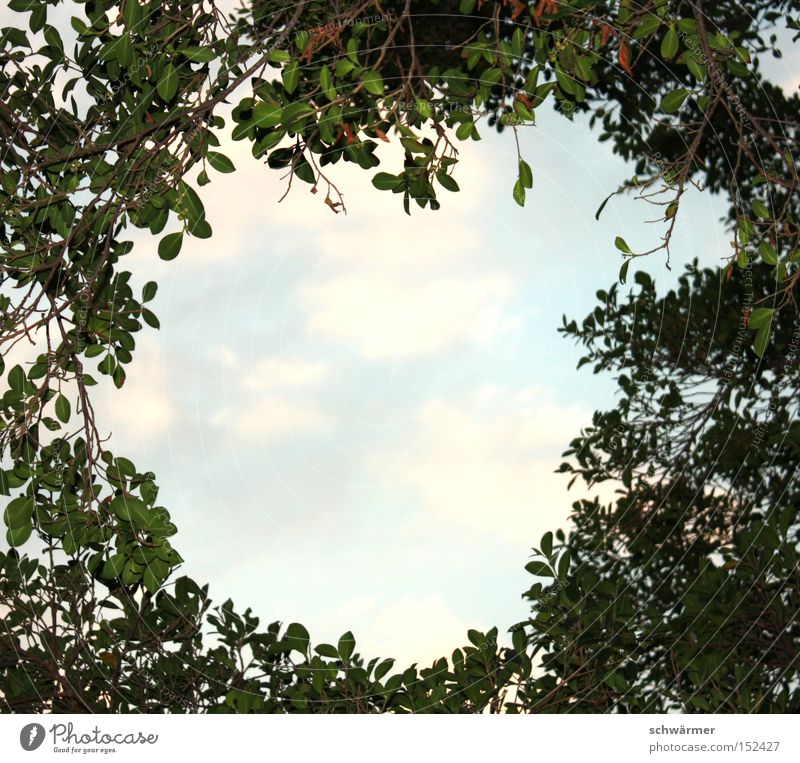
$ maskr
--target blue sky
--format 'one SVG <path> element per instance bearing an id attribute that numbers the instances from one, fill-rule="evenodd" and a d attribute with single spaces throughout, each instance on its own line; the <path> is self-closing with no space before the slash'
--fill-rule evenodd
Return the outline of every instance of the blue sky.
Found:
<path id="1" fill-rule="evenodd" d="M 631 172 L 582 122 L 570 122 L 542 107 L 536 127 L 520 131 L 522 153 L 533 169 L 534 185 L 523 210 L 510 198 L 517 163 L 513 135 L 485 130 L 482 142 L 462 144 L 458 194 L 444 194 L 441 211 L 403 214 L 399 197 L 372 189 L 370 175 L 350 165 L 335 165 L 332 175 L 345 196 L 349 215 L 335 215 L 301 183 L 279 204 L 285 186 L 277 173 L 251 157 L 247 145 L 225 141 L 222 149 L 238 166 L 235 175 L 214 175 L 202 192 L 214 237 L 188 241 L 174 263 L 157 259 L 156 240 L 134 231 L 137 246 L 127 263 L 139 285 L 154 279 L 161 285 L 154 305 L 163 329 L 142 332 L 124 390 L 98 386 L 98 418 L 116 453 L 133 457 L 139 469 L 157 472 L 161 499 L 180 529 L 176 544 L 187 561 L 185 572 L 210 585 L 218 603 L 230 596 L 241 609 L 249 605 L 265 620 L 302 621 L 317 641 L 331 641 L 352 628 L 364 654 L 427 662 L 466 642 L 466 628 L 507 627 L 527 616 L 520 596 L 530 583 L 523 566 L 542 533 L 566 524 L 570 504 L 581 494 L 554 472 L 569 441 L 598 409 L 613 401 L 614 381 L 574 369 L 581 352 L 556 333 L 563 314 L 580 319 L 595 306 L 594 293 L 616 281 L 621 259 L 612 241 L 621 234 L 636 251 L 655 246 L 663 229 L 643 221 L 655 215 L 643 203 L 617 196 L 596 222 L 597 205 Z M 660 255 L 640 263 L 666 287 L 692 258 L 713 266 L 730 252 L 722 224 L 723 201 L 697 192 L 682 207 L 669 274 Z M 786 59 L 774 69 L 789 88 L 797 89 L 797 60 Z M 383 170 L 400 167 L 394 142 L 385 147 Z"/>

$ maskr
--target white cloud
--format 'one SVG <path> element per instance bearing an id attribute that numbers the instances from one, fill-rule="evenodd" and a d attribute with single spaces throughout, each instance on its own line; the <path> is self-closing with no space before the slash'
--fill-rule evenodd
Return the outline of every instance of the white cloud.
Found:
<path id="1" fill-rule="evenodd" d="M 106 405 L 107 410 L 101 421 L 101 429 L 106 427 L 123 435 L 137 435 L 143 439 L 166 432 L 174 421 L 176 412 L 173 400 L 166 395 L 163 389 L 159 389 L 144 382 L 129 386 L 125 394 L 113 395 Z"/>
<path id="2" fill-rule="evenodd" d="M 213 425 L 231 427 L 237 435 L 248 437 L 272 437 L 298 434 L 318 428 L 326 423 L 326 417 L 319 408 L 312 404 L 299 404 L 280 397 L 268 395 L 258 399 L 251 404 L 244 402 L 235 412 L 227 408 L 216 414 L 212 420 Z"/>
<path id="3" fill-rule="evenodd" d="M 178 414 L 177 399 L 172 391 L 179 388 L 178 380 L 167 370 L 164 347 L 154 335 L 144 332 L 137 336 L 138 345 L 134 353 L 134 361 L 126 367 L 126 381 L 121 389 L 116 389 L 107 378 L 95 372 L 91 360 L 86 369 L 102 382 L 102 395 L 92 397 L 99 400 L 97 418 L 99 429 L 114 432 L 115 447 L 120 447 L 118 443 L 136 438 L 143 443 L 152 445 L 152 438 L 167 433 L 176 421 Z"/>
<path id="4" fill-rule="evenodd" d="M 504 303 L 513 292 L 513 283 L 508 275 L 498 272 L 450 275 L 436 272 L 434 268 L 396 269 L 386 260 L 379 260 L 372 268 L 334 275 L 320 283 L 304 288 L 304 299 L 310 310 L 309 327 L 314 332 L 351 345 L 369 359 L 402 358 L 433 353 L 457 341 L 486 340 L 501 324 Z"/>
<path id="5" fill-rule="evenodd" d="M 373 361 L 430 355 L 461 342 L 472 343 L 490 340 L 498 331 L 511 331 L 518 325 L 506 310 L 515 293 L 519 275 L 510 271 L 491 253 L 496 244 L 476 234 L 477 222 L 488 207 L 484 203 L 489 190 L 482 181 L 489 169 L 467 148 L 467 155 L 457 168 L 459 180 L 474 190 L 468 194 L 446 194 L 441 211 L 415 210 L 411 218 L 399 213 L 397 195 L 377 193 L 362 176 L 347 178 L 357 193 L 353 213 L 315 234 L 315 249 L 320 253 L 298 287 L 299 299 L 308 312 L 308 328 L 313 335 L 331 339 Z"/>
<path id="6" fill-rule="evenodd" d="M 434 660 L 445 656 L 449 659 L 453 649 L 467 643 L 467 630 L 476 624 L 467 625 L 450 609 L 439 594 L 430 594 L 421 597 L 405 596 L 389 601 L 380 601 L 368 596 L 355 598 L 339 607 L 335 615 L 336 622 L 359 623 L 353 630 L 358 651 L 366 655 L 396 658 L 395 669 L 404 669 L 414 662 L 423 667 L 431 664 Z M 327 631 L 331 628 L 322 620 L 320 631 Z"/>
<path id="7" fill-rule="evenodd" d="M 222 347 L 219 352 L 219 359 L 224 367 L 230 369 L 235 369 L 238 365 L 238 359 L 235 352 L 230 347 Z"/>
<path id="8" fill-rule="evenodd" d="M 244 376 L 242 383 L 249 390 L 258 391 L 267 389 L 305 387 L 314 385 L 324 380 L 328 373 L 327 364 L 317 361 L 310 361 L 300 358 L 266 358 L 257 362 L 249 373 Z"/>
<path id="9" fill-rule="evenodd" d="M 390 468 L 396 484 L 412 488 L 420 497 L 422 508 L 411 531 L 423 532 L 432 524 L 455 525 L 481 535 L 489 535 L 509 543 L 529 545 L 545 531 L 564 525 L 569 505 L 578 497 L 566 494 L 567 476 L 554 473 L 569 442 L 590 419 L 590 412 L 579 405 L 560 405 L 553 402 L 540 390 L 515 391 L 483 386 L 471 397 L 460 402 L 431 400 L 418 413 L 416 431 L 411 446 L 398 453 L 384 454 L 369 461 L 375 470 Z"/>
<path id="10" fill-rule="evenodd" d="M 231 428 L 236 435 L 247 437 L 279 437 L 314 430 L 327 423 L 327 417 L 317 405 L 313 392 L 309 396 L 309 389 L 324 381 L 329 372 L 327 364 L 320 361 L 312 361 L 297 357 L 265 357 L 254 361 L 248 373 L 235 375 L 239 385 L 228 398 L 235 401 L 235 408 L 228 404 L 212 417 L 212 426 Z M 225 367 L 240 369 L 243 364 L 239 357 L 229 348 L 224 348 L 221 353 Z M 299 391 L 303 391 L 302 400 L 298 401 L 292 398 Z"/>

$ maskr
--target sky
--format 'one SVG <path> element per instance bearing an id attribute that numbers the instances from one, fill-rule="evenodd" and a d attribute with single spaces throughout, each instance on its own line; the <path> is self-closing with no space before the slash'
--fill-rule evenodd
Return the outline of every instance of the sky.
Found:
<path id="1" fill-rule="evenodd" d="M 557 333 L 563 314 L 580 320 L 595 306 L 595 292 L 615 282 L 622 261 L 613 240 L 621 234 L 635 251 L 653 247 L 662 232 L 645 204 L 616 196 L 596 222 L 596 208 L 632 171 L 580 121 L 571 122 L 542 107 L 535 126 L 520 131 L 522 154 L 533 168 L 534 184 L 523 209 L 511 199 L 517 157 L 512 134 L 483 129 L 483 141 L 462 144 L 457 172 L 461 193 L 443 193 L 441 210 L 403 213 L 399 196 L 374 190 L 370 173 L 340 162 L 331 170 L 349 211 L 336 216 L 300 182 L 280 204 L 285 185 L 279 174 L 251 156 L 248 144 L 221 140 L 238 171 L 230 175 L 215 174 L 201 193 L 215 234 L 208 240 L 189 239 L 172 263 L 157 259 L 158 239 L 134 230 L 135 250 L 125 259 L 136 284 L 160 283 L 153 308 L 163 328 L 141 332 L 123 390 L 103 382 L 95 390 L 98 419 L 116 453 L 157 474 L 160 496 L 180 530 L 174 541 L 186 561 L 183 572 L 209 584 L 218 604 L 230 596 L 239 608 L 251 607 L 263 621 L 303 622 L 317 644 L 353 630 L 362 654 L 425 664 L 465 643 L 467 628 L 506 628 L 528 616 L 521 595 L 533 581 L 523 568 L 543 532 L 566 526 L 571 503 L 587 493 L 567 489 L 567 477 L 554 473 L 569 442 L 598 410 L 614 404 L 614 380 L 575 369 L 581 351 Z M 660 255 L 641 263 L 665 289 L 692 258 L 713 266 L 729 253 L 723 200 L 695 192 L 682 207 L 668 273 Z M 780 82 L 797 89 L 797 59 L 773 63 Z M 397 172 L 399 153 L 395 141 L 382 148 L 380 170 Z"/>
<path id="2" fill-rule="evenodd" d="M 347 201 L 348 215 L 337 215 L 300 185 L 280 204 L 285 181 L 251 157 L 243 143 L 223 146 L 239 170 L 203 188 L 213 238 L 189 243 L 172 263 L 158 261 L 155 241 L 142 236 L 129 265 L 141 282 L 153 278 L 161 284 L 154 306 L 163 330 L 143 334 L 124 390 L 108 388 L 102 414 L 117 450 L 158 473 L 162 500 L 181 530 L 177 539 L 189 574 L 212 583 L 212 591 L 268 619 L 304 622 L 316 640 L 331 641 L 352 628 L 364 653 L 424 663 L 464 643 L 467 628 L 507 627 L 527 617 L 521 594 L 533 582 L 523 568 L 543 532 L 565 525 L 570 506 L 581 494 L 566 489 L 567 477 L 554 473 L 569 442 L 597 409 L 613 403 L 614 380 L 574 370 L 581 351 L 557 333 L 563 314 L 580 319 L 594 307 L 596 291 L 616 281 L 621 259 L 612 242 L 619 233 L 636 249 L 654 245 L 661 229 L 641 222 L 653 211 L 625 199 L 609 203 L 599 223 L 593 217 L 600 202 L 625 176 L 626 168 L 585 128 L 542 110 L 538 126 L 521 134 L 522 151 L 534 170 L 534 187 L 523 210 L 510 198 L 517 160 L 512 135 L 487 132 L 484 140 L 463 146 L 457 177 L 462 192 L 442 198 L 442 210 L 402 212 L 399 197 L 372 189 L 369 173 L 337 164 L 334 176 Z M 656 257 L 646 266 L 669 280 L 693 256 L 712 264 L 726 254 L 719 200 L 698 198 L 679 228 L 671 275 Z"/>

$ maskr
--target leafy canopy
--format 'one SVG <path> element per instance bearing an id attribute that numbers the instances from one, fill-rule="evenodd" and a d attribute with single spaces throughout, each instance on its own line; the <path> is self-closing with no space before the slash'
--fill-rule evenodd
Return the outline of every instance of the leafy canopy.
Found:
<path id="1" fill-rule="evenodd" d="M 433 0 L 423 10 L 404 2 L 251 2 L 227 16 L 211 2 L 163 0 L 10 0 L 19 23 L 1 30 L 0 337 L 4 355 L 30 341 L 40 349 L 30 366 L 0 364 L 5 387 L 0 408 L 0 483 L 9 551 L 2 553 L 0 663 L 2 701 L 12 710 L 443 711 L 598 709 L 781 709 L 796 708 L 796 506 L 787 465 L 797 461 L 789 404 L 796 377 L 792 293 L 798 274 L 797 173 L 798 101 L 761 77 L 758 58 L 774 49 L 776 24 L 797 30 L 798 3 L 600 2 Z M 574 441 L 566 468 L 593 485 L 613 477 L 624 490 L 616 505 L 577 504 L 571 535 L 544 536 L 529 571 L 540 579 L 526 595 L 535 607 L 530 621 L 512 628 L 512 649 L 499 647 L 497 631 L 468 633 L 470 644 L 430 667 L 390 674 L 392 662 L 362 659 L 349 632 L 335 645 L 312 645 L 304 626 L 273 623 L 264 631 L 249 610 L 239 615 L 229 601 L 214 610 L 206 588 L 176 573 L 183 560 L 172 540 L 176 530 L 159 499 L 155 475 L 109 449 L 90 399 L 97 373 L 123 386 L 140 330 L 159 328 L 154 281 L 135 294 L 125 265 L 131 226 L 159 235 L 160 257 L 191 256 L 191 239 L 212 236 L 201 188 L 236 167 L 220 149 L 223 132 L 252 146 L 253 156 L 313 191 L 335 213 L 346 211 L 333 166 L 345 160 L 370 172 L 375 189 L 397 194 L 405 211 L 440 208 L 441 191 L 456 192 L 459 142 L 480 139 L 483 125 L 517 133 L 546 102 L 571 119 L 582 112 L 637 172 L 614 193 L 632 193 L 657 210 L 664 232 L 654 248 L 616 240 L 624 283 L 631 259 L 668 249 L 685 191 L 693 184 L 728 194 L 732 245 L 719 316 L 713 294 L 718 274 L 690 274 L 664 299 L 641 277 L 642 293 L 618 304 L 616 286 L 582 326 L 564 323 L 601 371 L 620 371 L 621 404 Z M 523 206 L 535 172 L 520 154 L 512 198 Z M 404 165 L 377 170 L 383 141 L 400 141 Z M 736 289 L 747 279 L 760 289 L 746 301 Z M 712 396 L 698 404 L 688 389 Z M 54 25 L 68 11 L 70 28 Z"/>

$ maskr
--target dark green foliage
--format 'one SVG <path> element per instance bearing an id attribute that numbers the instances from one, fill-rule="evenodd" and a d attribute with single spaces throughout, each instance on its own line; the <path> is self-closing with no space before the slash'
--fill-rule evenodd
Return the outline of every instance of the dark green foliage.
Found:
<path id="1" fill-rule="evenodd" d="M 534 710 L 545 687 L 583 711 L 660 712 L 674 709 L 709 712 L 791 712 L 800 708 L 800 629 L 797 618 L 800 602 L 798 491 L 793 479 L 800 456 L 800 426 L 792 414 L 798 383 L 799 328 L 787 319 L 776 322 L 774 348 L 761 360 L 749 349 L 743 319 L 737 331 L 736 318 L 747 314 L 753 301 L 769 293 L 769 271 L 763 265 L 721 281 L 718 272 L 692 269 L 682 277 L 678 288 L 659 298 L 648 275 L 636 273 L 637 291 L 622 298 L 615 287 L 600 295 L 602 307 L 579 324 L 565 321 L 564 332 L 587 346 L 585 359 L 596 371 L 618 373 L 621 400 L 614 410 L 596 413 L 591 426 L 572 442 L 562 469 L 594 486 L 612 479 L 622 487 L 615 502 L 581 501 L 573 504 L 573 532 L 542 555 L 552 559 L 569 554 L 552 586 L 534 585 L 527 595 L 537 612 L 528 624 L 531 645 L 547 654 L 548 675 L 534 682 L 528 705 Z M 566 681 L 556 691 L 556 678 Z"/>
<path id="2" fill-rule="evenodd" d="M 402 712 L 718 710 L 797 710 L 797 494 L 792 482 L 799 441 L 791 402 L 797 391 L 797 337 L 792 293 L 798 277 L 797 102 L 760 77 L 757 57 L 771 50 L 774 23 L 797 30 L 798 3 L 703 4 L 432 0 L 404 15 L 406 3 L 251 2 L 228 19 L 193 0 L 90 0 L 65 30 L 54 27 L 59 0 L 10 0 L 19 23 L 0 32 L 0 347 L 4 390 L 0 406 L 0 483 L 8 548 L 0 557 L 0 690 L 5 708 L 15 711 Z M 596 370 L 618 374 L 621 400 L 572 443 L 564 469 L 594 487 L 615 479 L 623 490 L 615 503 L 578 502 L 570 536 L 546 534 L 528 570 L 540 579 L 527 594 L 535 614 L 510 632 L 513 649 L 499 647 L 497 631 L 467 633 L 470 644 L 427 668 L 395 672 L 390 661 L 364 660 L 349 632 L 335 645 L 314 645 L 303 625 L 262 627 L 249 611 L 238 615 L 229 601 L 213 609 L 207 589 L 176 573 L 183 560 L 171 540 L 177 531 L 159 500 L 155 475 L 109 449 L 94 418 L 90 393 L 98 372 L 122 387 L 141 330 L 158 328 L 153 281 L 134 295 L 125 266 L 129 225 L 157 235 L 162 260 L 190 255 L 192 239 L 212 236 L 201 188 L 235 166 L 219 149 L 221 129 L 252 145 L 253 156 L 317 192 L 334 213 L 345 208 L 332 172 L 341 160 L 371 172 L 375 189 L 401 195 L 403 208 L 439 209 L 439 189 L 457 193 L 458 141 L 480 139 L 479 120 L 516 132 L 549 99 L 567 118 L 586 110 L 618 154 L 635 161 L 637 174 L 619 188 L 658 203 L 662 244 L 644 253 L 617 237 L 624 283 L 631 258 L 668 248 L 681 201 L 692 182 L 728 194 L 733 253 L 720 274 L 693 271 L 663 298 L 641 273 L 633 298 L 613 287 L 582 325 L 565 322 L 564 332 L 583 343 Z M 34 364 L 5 363 L 9 351 L 30 337 L 45 338 Z M 511 197 L 522 206 L 536 174 L 520 155 Z M 400 141 L 403 166 L 377 170 L 382 141 Z M 197 189 L 186 178 L 198 168 Z"/>

